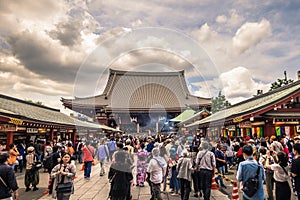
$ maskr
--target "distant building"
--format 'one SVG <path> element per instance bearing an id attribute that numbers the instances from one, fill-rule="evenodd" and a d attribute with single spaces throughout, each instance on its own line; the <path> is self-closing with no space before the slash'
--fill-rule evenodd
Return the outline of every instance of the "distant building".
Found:
<path id="1" fill-rule="evenodd" d="M 198 111 L 204 108 L 210 110 L 211 106 L 211 99 L 192 95 L 189 91 L 185 80 L 184 71 L 170 72 L 146 72 L 122 71 L 110 69 L 109 77 L 104 90 L 101 95 L 84 98 L 66 99 L 62 98 L 63 105 L 75 111 L 94 118 L 95 120 L 114 128 L 119 127 L 124 131 L 129 132 L 159 131 L 164 122 L 175 117 L 184 111 L 188 107 L 196 111 Z"/>

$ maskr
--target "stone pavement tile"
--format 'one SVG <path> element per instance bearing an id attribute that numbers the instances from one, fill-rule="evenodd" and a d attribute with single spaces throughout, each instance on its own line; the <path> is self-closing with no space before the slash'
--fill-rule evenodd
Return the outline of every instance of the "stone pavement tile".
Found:
<path id="1" fill-rule="evenodd" d="M 74 181 L 75 192 L 71 196 L 71 200 L 107 200 L 110 188 L 110 184 L 106 175 L 102 177 L 99 176 L 100 170 L 99 164 L 96 164 L 92 169 L 91 179 L 89 181 L 84 179 L 83 175 L 83 171 L 80 171 L 82 165 L 77 165 L 77 177 Z M 150 192 L 150 188 L 146 182 L 144 187 L 131 186 L 131 193 L 134 200 L 149 200 L 151 197 Z M 218 190 L 212 190 L 211 199 L 227 199 L 229 198 Z M 170 194 L 166 195 L 167 194 L 162 194 L 162 199 L 179 200 L 181 196 L 171 196 Z M 50 195 L 44 195 L 40 200 L 50 200 L 52 199 Z M 193 197 L 193 191 L 190 195 L 190 200 L 199 200 L 204 198 L 197 198 Z M 107 166 L 106 172 L 108 172 L 108 164 Z M 168 192 L 168 187 L 167 190 Z"/>
<path id="2" fill-rule="evenodd" d="M 218 199 L 216 200 L 220 199 L 224 200 L 229 199 L 227 195 L 224 194 L 218 190 L 211 190 L 211 195 L 212 199 Z"/>

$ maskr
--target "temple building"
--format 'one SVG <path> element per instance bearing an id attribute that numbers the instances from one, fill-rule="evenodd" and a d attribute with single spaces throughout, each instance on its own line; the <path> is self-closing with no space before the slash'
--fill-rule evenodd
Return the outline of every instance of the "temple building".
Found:
<path id="1" fill-rule="evenodd" d="M 64 106 L 78 112 L 93 118 L 101 124 L 104 124 L 114 128 L 118 127 L 122 130 L 129 133 L 150 132 L 159 132 L 165 122 L 177 116 L 188 108 L 198 111 L 204 108 L 210 110 L 211 106 L 211 99 L 195 96 L 190 93 L 185 78 L 184 71 L 168 72 L 148 72 L 126 71 L 122 71 L 110 69 L 108 79 L 104 91 L 100 95 L 82 98 L 68 99 L 62 98 L 62 102 Z"/>

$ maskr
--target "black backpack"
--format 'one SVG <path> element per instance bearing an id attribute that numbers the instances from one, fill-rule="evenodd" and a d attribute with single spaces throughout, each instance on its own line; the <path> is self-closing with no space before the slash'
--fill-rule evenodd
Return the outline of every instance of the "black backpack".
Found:
<path id="1" fill-rule="evenodd" d="M 48 156 L 47 158 L 44 162 L 43 164 L 45 166 L 43 167 L 49 170 L 52 170 L 54 166 L 54 161 L 53 163 L 55 153 L 51 153 L 53 154 L 50 154 L 49 158 Z"/>
<path id="2" fill-rule="evenodd" d="M 260 166 L 258 163 L 258 167 L 256 175 L 254 178 L 250 178 L 243 184 L 243 188 L 242 190 L 247 196 L 251 198 L 251 197 L 255 196 L 254 195 L 257 191 L 259 187 L 259 178 L 260 170 Z"/>

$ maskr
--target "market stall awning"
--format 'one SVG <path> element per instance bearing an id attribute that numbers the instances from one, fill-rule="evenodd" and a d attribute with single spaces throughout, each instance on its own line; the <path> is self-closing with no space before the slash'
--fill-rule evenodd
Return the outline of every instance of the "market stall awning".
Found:
<path id="1" fill-rule="evenodd" d="M 195 111 L 191 109 L 188 109 L 186 110 L 176 117 L 170 120 L 172 122 L 180 122 L 185 120 L 189 118 L 195 114 Z"/>

